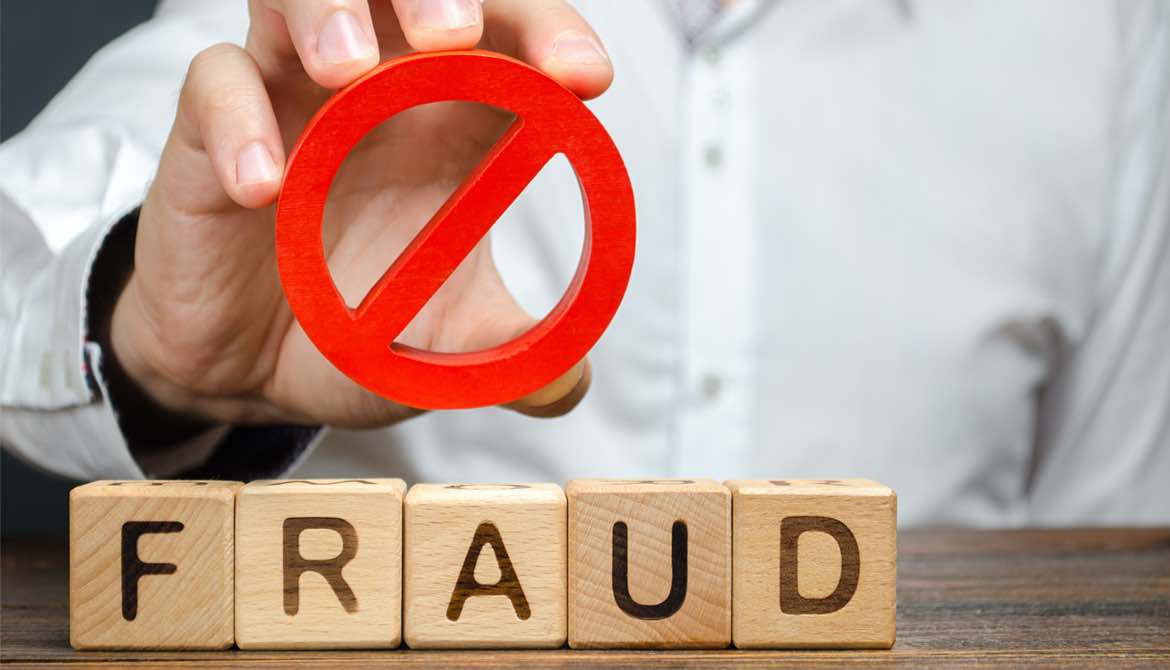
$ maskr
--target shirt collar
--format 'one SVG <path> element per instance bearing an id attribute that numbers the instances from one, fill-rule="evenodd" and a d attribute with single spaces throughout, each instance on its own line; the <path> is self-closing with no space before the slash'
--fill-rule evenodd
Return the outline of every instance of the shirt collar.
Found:
<path id="1" fill-rule="evenodd" d="M 722 0 L 666 0 L 664 5 L 671 20 L 686 45 L 691 49 L 721 45 L 733 39 L 751 26 L 765 11 L 778 4 L 780 0 L 738 0 L 726 6 Z"/>

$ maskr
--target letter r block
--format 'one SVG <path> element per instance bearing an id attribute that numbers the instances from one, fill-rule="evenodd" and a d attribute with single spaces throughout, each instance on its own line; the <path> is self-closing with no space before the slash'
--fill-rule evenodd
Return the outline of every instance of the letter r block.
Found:
<path id="1" fill-rule="evenodd" d="M 74 488 L 70 494 L 70 644 L 77 649 L 224 649 L 233 644 L 234 508 L 238 482 L 156 481 L 97 481 Z"/>
<path id="2" fill-rule="evenodd" d="M 405 502 L 404 637 L 411 648 L 546 648 L 563 646 L 566 635 L 566 504 L 563 489 L 553 484 L 421 484 L 411 487 Z"/>
<path id="3" fill-rule="evenodd" d="M 716 481 L 698 480 L 576 480 L 568 483 L 569 517 L 569 645 L 575 648 L 726 648 L 731 638 L 731 500 L 729 491 Z"/>
<path id="4" fill-rule="evenodd" d="M 236 525 L 236 642 L 241 649 L 351 648 L 394 648 L 401 642 L 402 507 L 405 485 L 401 479 L 361 479 L 263 480 L 251 482 L 239 491 Z"/>
<path id="5" fill-rule="evenodd" d="M 740 480 L 726 482 L 733 494 L 733 604 L 733 643 L 740 648 L 890 648 L 895 639 L 896 497 L 892 489 L 865 479 L 835 480 Z"/>

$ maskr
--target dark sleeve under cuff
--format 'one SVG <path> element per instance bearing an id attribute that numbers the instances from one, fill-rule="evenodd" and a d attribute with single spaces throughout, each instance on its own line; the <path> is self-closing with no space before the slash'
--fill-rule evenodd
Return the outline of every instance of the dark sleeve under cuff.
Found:
<path id="1" fill-rule="evenodd" d="M 231 429 L 203 464 L 182 472 L 179 478 L 202 479 L 220 479 L 242 481 L 280 478 L 285 477 L 320 431 L 321 427 L 293 426 L 244 426 Z"/>

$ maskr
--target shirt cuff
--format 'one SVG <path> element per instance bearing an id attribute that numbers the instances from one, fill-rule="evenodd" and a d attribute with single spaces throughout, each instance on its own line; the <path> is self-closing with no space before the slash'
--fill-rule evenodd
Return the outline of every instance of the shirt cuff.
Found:
<path id="1" fill-rule="evenodd" d="M 141 477 L 143 472 L 131 456 L 122 438 L 114 415 L 104 403 L 96 402 L 97 390 L 88 373 L 91 358 L 99 354 L 85 340 L 85 289 L 96 252 L 119 216 L 104 224 L 95 224 L 83 230 L 56 253 L 52 253 L 39 238 L 38 228 L 29 215 L 1 191 L 5 233 L 13 232 L 12 244 L 27 238 L 20 255 L 5 253 L 5 270 L 14 273 L 4 277 L 4 288 L 19 298 L 15 303 L 4 302 L 12 311 L 0 333 L 0 423 L 0 440 L 13 454 L 41 469 L 75 479 Z"/>
<path id="2" fill-rule="evenodd" d="M 242 427 L 215 425 L 164 446 L 141 450 L 130 444 L 119 422 L 119 411 L 103 373 L 103 346 L 92 337 L 91 310 L 104 307 L 94 303 L 121 290 L 117 276 L 128 272 L 137 220 L 135 209 L 84 230 L 55 255 L 47 257 L 26 283 L 16 317 L 2 333 L 6 359 L 0 367 L 0 441 L 16 456 L 40 469 L 77 480 L 159 477 L 192 477 L 242 480 L 280 477 L 305 458 L 324 432 L 322 428 L 294 426 Z M 6 224 L 33 226 L 26 213 L 5 200 Z"/>

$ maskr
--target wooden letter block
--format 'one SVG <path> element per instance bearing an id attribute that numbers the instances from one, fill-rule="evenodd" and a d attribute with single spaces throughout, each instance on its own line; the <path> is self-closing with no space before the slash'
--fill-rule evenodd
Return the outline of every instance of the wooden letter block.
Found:
<path id="1" fill-rule="evenodd" d="M 731 637 L 731 498 L 728 490 L 715 481 L 701 480 L 578 480 L 568 483 L 569 515 L 569 645 L 575 648 L 726 648 Z"/>
<path id="2" fill-rule="evenodd" d="M 726 482 L 733 493 L 734 529 L 733 639 L 737 648 L 890 648 L 895 640 L 896 520 L 896 497 L 892 489 L 868 480 L 846 479 L 838 480 L 743 480 Z"/>
<path id="3" fill-rule="evenodd" d="M 407 644 L 413 648 L 560 647 L 566 639 L 566 500 L 561 488 L 553 484 L 450 484 L 420 484 L 411 488 L 405 500 L 405 590 L 404 633 Z"/>
<path id="4" fill-rule="evenodd" d="M 240 491 L 237 508 L 236 573 L 236 641 L 241 649 L 346 648 L 398 647 L 401 639 L 402 507 L 405 484 L 401 479 L 319 479 L 311 480 L 263 480 L 250 483 Z"/>
<path id="5" fill-rule="evenodd" d="M 234 506 L 239 483 L 203 481 L 99 481 L 74 488 L 70 494 L 70 644 L 77 649 L 223 649 L 233 645 Z"/>

